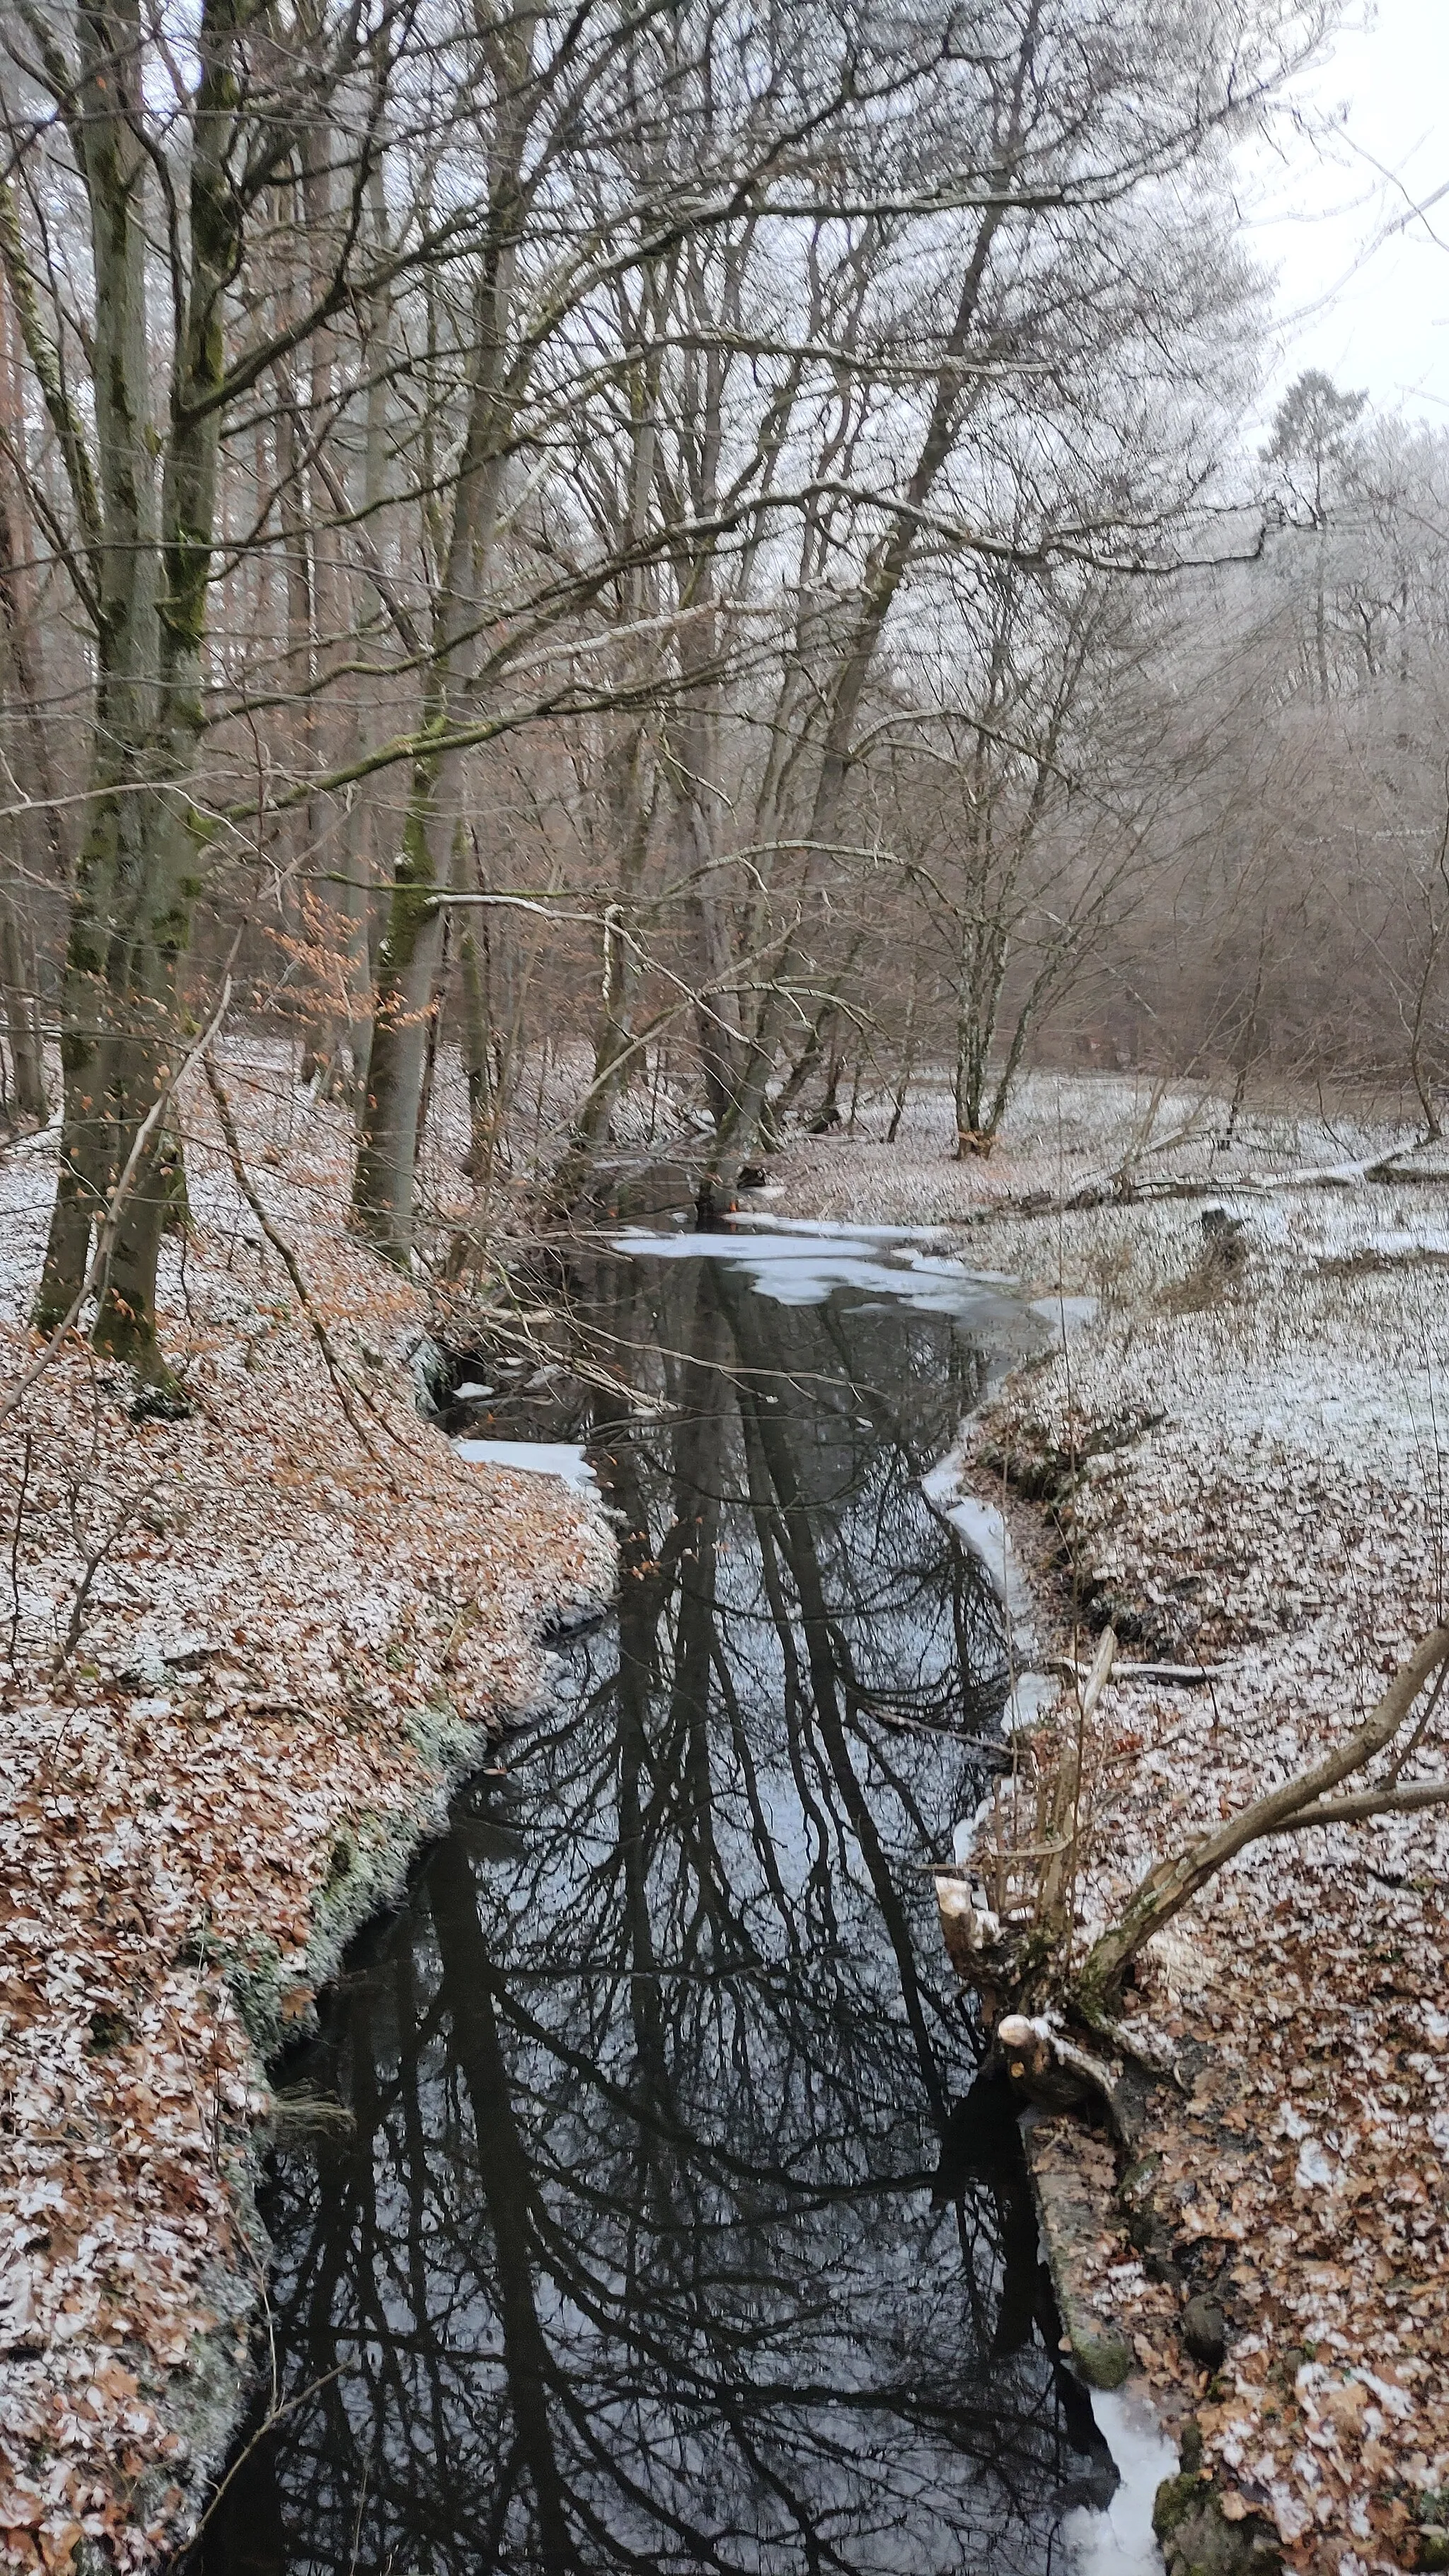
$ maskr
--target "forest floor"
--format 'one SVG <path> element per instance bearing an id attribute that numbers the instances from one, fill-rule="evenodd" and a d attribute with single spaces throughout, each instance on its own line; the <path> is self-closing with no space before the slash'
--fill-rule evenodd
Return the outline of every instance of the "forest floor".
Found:
<path id="1" fill-rule="evenodd" d="M 7 1494 L 0 1601 L 0 2566 L 60 2570 L 86 2561 L 141 2566 L 185 2535 L 204 2471 L 223 2451 L 246 2375 L 249 2327 L 265 2278 L 250 2183 L 273 2109 L 262 2061 L 288 2030 L 301 2029 L 349 1934 L 402 1884 L 411 1852 L 442 1821 L 450 1786 L 546 1682 L 540 1627 L 612 1588 L 613 1546 L 599 1514 L 556 1479 L 463 1464 L 419 1414 L 407 1357 L 421 1330 L 419 1292 L 345 1241 L 348 1136 L 342 1113 L 299 1105 L 285 1065 L 261 1048 L 224 1066 L 253 1188 L 296 1257 L 333 1363 L 235 1181 L 201 1085 L 184 1100 L 192 1229 L 168 1254 L 163 1338 L 193 1407 L 185 1420 L 133 1420 L 130 1382 L 76 1345 L 24 1385 L 38 1346 L 25 1327 L 54 1180 L 54 1136 L 22 1140 L 0 1166 L 0 1369 L 10 1389 L 0 1435 Z"/>
<path id="2" fill-rule="evenodd" d="M 1090 1729 L 1074 1895 L 1083 1947 L 1151 1865 L 1349 1734 L 1413 1643 L 1444 1616 L 1449 1399 L 1449 1154 L 1409 1154 L 1412 1179 L 1373 1181 L 1363 1166 L 1413 1140 L 1406 1122 L 1281 1105 L 1240 1120 L 1232 1150 L 1218 1150 L 1226 1104 L 1126 1077 L 1032 1078 L 992 1158 L 955 1164 L 947 1095 L 923 1093 L 891 1148 L 838 1134 L 791 1149 L 764 1204 L 790 1216 L 941 1224 L 962 1259 L 1063 1303 L 1057 1346 L 1011 1381 L 969 1439 L 975 1491 L 1009 1505 L 1011 1476 L 1045 1472 L 1051 1582 L 1040 1598 L 1056 1652 L 1090 1657 L 1093 1629 L 1113 1619 L 1129 1655 L 1209 1667 L 1205 1687 L 1153 1687 L 1119 1668 Z M 1151 2278 L 1112 2196 L 1111 2164 L 1089 2145 L 1106 2172 L 1090 2291 L 1130 2341 L 1171 2426 L 1193 2416 L 1229 2517 L 1262 2516 L 1292 2569 L 1335 2576 L 1449 2563 L 1449 1809 L 1278 1838 L 1249 1847 L 1149 1949 L 1130 2008 L 1174 2043 L 1197 2043 L 1192 2093 L 1154 2095 L 1148 2178 L 1186 2280 L 1179 2292 Z M 1031 1192 L 1059 1200 L 1120 1169 L 1203 1194 L 1026 1216 L 1010 1203 Z M 1226 2316 L 1229 2352 L 1216 2376 L 1196 2369 L 1177 2331 L 1186 2289 L 1210 2293 Z M 1213 1206 L 1243 1220 L 1241 1267 L 1211 1257 L 1202 1217 Z M 1032 1834 L 1032 1763 L 1050 1767 L 1067 1733 L 1061 1708 L 1018 1764 Z M 1443 1774 L 1445 1725 L 1437 1719 L 1405 1776 Z"/>

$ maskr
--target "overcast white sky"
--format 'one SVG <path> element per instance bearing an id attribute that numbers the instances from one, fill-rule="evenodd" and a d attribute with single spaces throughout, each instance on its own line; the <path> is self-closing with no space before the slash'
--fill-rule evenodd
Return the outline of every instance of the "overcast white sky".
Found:
<path id="1" fill-rule="evenodd" d="M 1281 346 L 1276 392 L 1306 366 L 1321 367 L 1346 389 L 1366 389 L 1377 407 L 1397 406 L 1449 426 L 1449 0 L 1351 0 L 1342 35 L 1302 95 L 1315 116 L 1343 109 L 1342 127 L 1326 152 L 1285 136 L 1282 156 L 1255 155 L 1246 176 L 1251 240 L 1265 264 L 1277 269 Z M 1426 218 L 1382 238 L 1409 209 L 1442 188 L 1447 192 Z"/>

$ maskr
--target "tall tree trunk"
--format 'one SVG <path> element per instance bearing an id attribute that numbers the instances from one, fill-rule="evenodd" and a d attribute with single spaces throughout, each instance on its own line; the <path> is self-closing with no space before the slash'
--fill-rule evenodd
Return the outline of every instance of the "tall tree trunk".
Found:
<path id="1" fill-rule="evenodd" d="M 995 1036 L 1006 969 L 1006 942 L 997 924 L 976 912 L 963 926 L 959 958 L 955 1084 L 956 1159 L 987 1151 L 995 1125 L 987 1101 L 990 1053 Z M 980 872 L 984 886 L 984 864 Z"/>
<path id="2" fill-rule="evenodd" d="M 616 814 L 619 851 L 614 895 L 604 907 L 601 942 L 600 1000 L 590 1083 L 575 1119 L 570 1148 L 559 1173 L 558 1194 L 566 1204 L 576 1194 L 596 1153 L 611 1138 L 616 1107 L 627 1069 L 637 1053 L 634 1022 L 639 973 L 635 924 L 648 847 L 655 769 L 647 727 L 638 724 L 615 751 L 604 799 L 606 811 Z"/>
<path id="3" fill-rule="evenodd" d="M 773 1069 L 790 1008 L 790 980 L 801 957 L 803 932 L 825 859 L 839 832 L 857 715 L 887 621 L 918 541 L 920 512 L 928 503 L 957 438 L 973 380 L 965 360 L 978 319 L 992 246 L 1005 215 L 1006 184 L 1014 160 L 1024 87 L 1035 50 L 1036 9 L 1032 7 L 1022 34 L 1000 196 L 981 216 L 958 293 L 956 308 L 924 429 L 893 526 L 880 540 L 866 568 L 853 628 L 833 678 L 804 850 L 799 924 L 785 942 L 757 1018 L 745 1069 L 717 1144 L 711 1175 L 722 1186 L 731 1184 L 758 1130 Z"/>
<path id="4" fill-rule="evenodd" d="M 354 951 L 354 929 L 344 888 L 335 888 L 330 879 L 340 872 L 339 800 L 313 787 L 307 799 L 299 895 L 304 934 L 318 952 L 302 1071 L 302 1079 L 329 1088 L 335 1077 L 343 1030 L 349 1018 L 348 994 Z M 311 680 L 305 731 L 309 778 L 329 768 L 340 750 L 337 718 L 324 691 L 342 656 L 345 622 L 343 569 L 335 510 L 314 462 L 305 479 L 310 554 Z M 332 125 L 320 121 L 309 134 L 300 191 L 311 266 L 309 289 L 314 306 L 321 301 L 334 244 L 332 169 L 335 147 Z M 333 334 L 324 327 L 311 335 L 308 404 L 309 436 L 321 453 L 330 437 L 336 374 Z"/>
<path id="5" fill-rule="evenodd" d="M 35 1001 L 18 926 L 10 905 L 0 898 L 0 995 L 5 1013 L 5 1028 L 14 1079 L 15 1109 L 22 1120 L 43 1125 L 49 1114 Z"/>
<path id="6" fill-rule="evenodd" d="M 349 1010 L 349 1048 L 355 1100 L 365 1097 L 372 1037 L 373 923 L 382 814 L 376 783 L 363 782 L 348 793 L 338 835 L 348 946 L 346 982 Z M 362 527 L 370 553 L 386 568 L 389 548 L 387 524 L 392 475 L 389 369 L 393 340 L 392 297 L 384 282 L 371 297 L 365 346 L 369 371 L 361 484 Z M 354 680 L 351 758 L 361 760 L 380 727 L 378 691 Z M 368 189 L 372 255 L 381 263 L 389 240 L 385 180 L 380 156 Z M 363 581 L 353 579 L 354 623 L 361 629 Z"/>
<path id="7" fill-rule="evenodd" d="M 473 384 L 467 433 L 455 485 L 448 555 L 434 618 L 434 645 L 421 730 L 439 741 L 415 762 L 378 966 L 375 1013 L 353 1191 L 353 1220 L 385 1256 L 406 1265 L 412 1251 L 418 1115 L 425 1066 L 427 1013 L 441 959 L 443 908 L 438 898 L 453 889 L 463 836 L 464 754 L 447 747 L 447 734 L 467 707 L 480 656 L 481 601 L 502 486 L 509 409 L 505 385 L 512 251 L 497 247 L 485 262 L 475 315 Z"/>
<path id="8" fill-rule="evenodd" d="M 180 1037 L 178 979 L 198 892 L 203 834 L 187 794 L 202 725 L 202 659 L 214 519 L 224 347 L 221 304 L 233 270 L 238 212 L 225 164 L 237 35 L 236 0 L 206 0 L 196 38 L 201 75 L 194 97 L 188 216 L 189 270 L 174 350 L 170 421 L 158 509 L 149 403 L 146 285 L 147 171 L 139 86 L 143 54 L 140 0 L 120 0 L 81 14 L 79 92 L 95 277 L 95 388 L 98 471 L 91 485 L 78 423 L 69 474 L 100 585 L 96 733 L 89 818 L 73 888 L 64 991 L 65 1122 L 60 1176 L 35 1321 L 54 1328 L 85 1286 L 93 1225 L 109 1213 L 114 1234 L 92 1335 L 98 1346 L 160 1385 L 172 1383 L 156 1337 L 156 1263 L 174 1189 L 158 1121 L 124 1202 L 110 1198 L 172 1073 Z"/>
<path id="9" fill-rule="evenodd" d="M 461 1046 L 469 1104 L 470 1141 L 464 1167 L 481 1192 L 488 1188 L 496 1139 L 497 1090 L 492 1059 L 491 954 L 486 920 L 477 932 L 470 928 L 463 933 L 459 949 L 461 996 Z"/>
<path id="10" fill-rule="evenodd" d="M 577 1118 L 561 1178 L 561 1196 L 571 1199 L 596 1151 L 610 1140 L 619 1093 L 636 1053 L 634 1015 L 639 979 L 636 922 L 657 795 L 653 729 L 647 722 L 633 722 L 610 749 L 604 809 L 614 817 L 618 854 L 613 896 L 604 907 L 601 946 L 600 1008 L 596 1022 L 593 1073 Z M 657 352 L 629 371 L 629 391 L 633 414 L 626 526 L 621 532 L 630 547 L 644 545 L 654 491 L 661 360 Z M 636 564 L 621 586 L 622 617 L 626 629 L 647 615 L 657 596 L 642 564 Z M 645 300 L 656 338 L 663 325 L 670 263 L 651 278 Z M 626 646 L 619 675 L 622 684 L 647 682 L 654 675 L 637 645 Z"/>

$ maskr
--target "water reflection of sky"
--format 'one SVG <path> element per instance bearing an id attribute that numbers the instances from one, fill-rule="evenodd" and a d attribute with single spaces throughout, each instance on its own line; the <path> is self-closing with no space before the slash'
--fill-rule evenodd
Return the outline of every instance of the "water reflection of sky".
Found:
<path id="1" fill-rule="evenodd" d="M 987 1726 L 1004 1684 L 997 1609 L 918 1483 L 982 1384 L 981 1320 L 911 1302 L 853 1303 L 858 1280 L 830 1281 L 824 1303 L 761 1297 L 738 1259 L 684 1258 L 598 1260 L 573 1282 L 593 1346 L 628 1354 L 652 1416 L 576 1384 L 498 1414 L 497 1433 L 583 1439 L 622 1531 L 618 1617 L 570 1653 L 563 1702 L 517 1751 L 509 1783 L 481 1783 L 423 1873 L 411 1909 L 368 1946 L 295 2080 L 347 2100 L 356 2135 L 282 2158 L 267 2212 L 278 2250 L 273 2316 L 286 2414 L 236 2477 L 205 2541 L 206 2572 L 311 2568 L 746 2576 L 1037 2576 L 1069 2562 L 1062 2519 L 1111 2481 L 1083 2396 L 1062 2371 L 1014 2129 L 976 2076 L 972 2027 L 944 1956 L 926 1867 L 981 1789 L 968 1737 Z"/>

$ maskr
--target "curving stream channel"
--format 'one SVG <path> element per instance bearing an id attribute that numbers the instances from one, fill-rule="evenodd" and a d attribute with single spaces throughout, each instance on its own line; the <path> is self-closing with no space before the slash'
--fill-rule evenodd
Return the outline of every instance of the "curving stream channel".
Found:
<path id="1" fill-rule="evenodd" d="M 303 2570 L 511 2576 L 1042 2576 L 1091 2562 L 1116 2473 L 1086 2397 L 1063 2363 L 1014 2121 L 977 2073 L 978 2038 L 943 1951 L 928 1868 L 981 1797 L 1007 1677 L 999 1615 L 977 1564 L 920 1489 L 987 1381 L 1041 1331 L 1002 1291 L 887 1238 L 641 1237 L 575 1263 L 570 1285 L 591 1341 L 628 1365 L 629 1404 L 567 1379 L 471 1397 L 449 1420 L 489 1438 L 582 1442 L 622 1532 L 618 1614 L 563 1654 L 557 1701 L 464 1796 L 403 1909 L 364 1937 L 331 1997 L 320 2037 L 282 2070 L 284 2084 L 341 2098 L 352 2119 L 277 2157 L 263 2207 L 276 2249 L 271 2321 L 283 2414 L 241 2459 L 192 2563 L 207 2576 Z"/>

